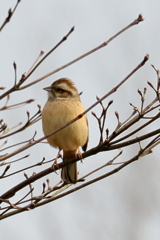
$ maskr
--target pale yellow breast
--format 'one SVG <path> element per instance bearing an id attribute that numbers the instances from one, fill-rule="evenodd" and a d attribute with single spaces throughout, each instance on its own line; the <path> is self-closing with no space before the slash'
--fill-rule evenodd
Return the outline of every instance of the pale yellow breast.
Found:
<path id="1" fill-rule="evenodd" d="M 80 101 L 70 99 L 64 100 L 66 99 L 62 100 L 49 101 L 46 103 L 42 112 L 42 122 L 44 134 L 46 135 L 62 126 L 76 117 L 84 111 L 84 108 Z M 87 123 L 86 116 L 83 116 L 83 117 L 57 133 L 48 138 L 48 143 L 54 147 L 57 147 L 66 151 L 73 150 L 77 149 L 79 146 L 83 146 L 86 142 L 88 137 L 88 128 Z"/>

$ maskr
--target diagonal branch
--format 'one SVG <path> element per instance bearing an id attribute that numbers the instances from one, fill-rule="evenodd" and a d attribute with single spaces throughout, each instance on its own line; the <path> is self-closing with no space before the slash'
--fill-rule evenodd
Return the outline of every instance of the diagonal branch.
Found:
<path id="1" fill-rule="evenodd" d="M 8 11 L 8 15 L 4 22 L 3 23 L 0 28 L 0 31 L 2 31 L 2 30 L 7 23 L 9 22 L 15 11 L 17 7 L 21 0 L 17 0 L 17 2 L 13 10 L 10 8 Z"/>
<path id="2" fill-rule="evenodd" d="M 50 197 L 41 202 L 40 202 L 35 205 L 34 204 L 34 208 L 44 205 L 50 202 L 52 202 L 63 197 L 68 195 L 85 187 L 90 185 L 101 180 L 110 176 L 118 172 L 124 168 L 128 165 L 134 162 L 135 161 L 140 160 L 138 159 L 144 156 L 143 153 L 146 149 L 146 148 L 143 149 L 141 149 L 138 154 L 137 154 L 132 158 L 123 163 L 118 167 L 100 176 L 78 186 L 72 189 L 58 195 L 54 194 Z M 11 212 L 1 216 L 0 219 L 1 220 L 8 217 L 12 216 L 21 212 L 23 212 L 32 208 L 32 204 L 30 208 L 28 205 L 26 209 L 26 207 L 16 210 L 14 210 Z"/>
<path id="3" fill-rule="evenodd" d="M 71 65 L 82 59 L 106 46 L 117 37 L 125 31 L 129 29 L 131 27 L 135 25 L 144 20 L 144 18 L 141 13 L 136 20 L 135 20 L 127 26 L 114 35 L 106 41 L 101 44 L 93 49 L 82 55 L 66 64 L 49 73 L 34 81 L 33 82 L 26 85 L 20 88 L 23 89 L 24 89 L 39 82 L 48 77 L 54 74 Z"/>
<path id="4" fill-rule="evenodd" d="M 66 40 L 67 40 L 68 36 L 74 31 L 74 27 L 72 27 L 70 31 L 64 36 L 60 42 L 47 53 L 34 67 L 29 70 L 28 74 L 26 73 L 27 74 L 22 74 L 22 76 L 18 83 L 16 85 L 16 79 L 15 77 L 15 82 L 14 86 L 0 96 L 0 100 L 5 97 L 11 93 L 15 91 L 17 91 L 23 89 L 19 87 L 28 79 L 28 78 L 36 69 L 52 52 Z M 16 65 L 14 62 L 14 67 L 16 71 Z"/>
<path id="5" fill-rule="evenodd" d="M 30 142 L 18 149 L 11 153 L 6 154 L 5 156 L 1 156 L 0 159 L 0 161 L 2 161 L 11 157 L 35 145 L 45 139 L 58 132 L 66 127 L 70 125 L 74 122 L 78 120 L 84 116 L 84 115 L 101 102 L 106 98 L 118 90 L 118 88 L 122 85 L 138 70 L 148 61 L 149 57 L 147 54 L 139 65 L 134 69 L 118 84 L 111 90 L 101 98 L 98 100 L 92 105 L 82 113 L 80 114 L 75 118 L 70 121 L 66 124 L 56 130 L 45 136 L 40 138 L 41 139 L 35 140 L 37 141 Z"/>
<path id="6" fill-rule="evenodd" d="M 53 167 L 50 167 L 30 177 L 19 184 L 15 186 L 0 196 L 1 199 L 6 199 L 14 196 L 16 193 L 17 192 L 25 187 L 29 184 L 51 173 L 55 172 L 68 164 L 75 162 L 82 160 L 81 159 L 77 159 L 77 157 L 72 157 L 72 158 L 67 161 L 68 162 L 62 162 L 58 164 L 54 165 L 54 170 Z M 98 145 L 98 146 L 93 148 L 82 154 L 82 158 L 87 158 L 92 155 L 94 155 L 100 152 L 105 151 L 111 150 L 119 148 L 126 146 L 136 143 L 148 138 L 157 135 L 159 132 L 160 134 L 160 129 L 158 129 L 149 134 L 143 135 L 142 137 L 136 138 L 134 139 L 121 144 L 118 144 L 114 146 L 105 146 L 102 144 Z M 0 202 L 1 204 L 1 200 Z"/>

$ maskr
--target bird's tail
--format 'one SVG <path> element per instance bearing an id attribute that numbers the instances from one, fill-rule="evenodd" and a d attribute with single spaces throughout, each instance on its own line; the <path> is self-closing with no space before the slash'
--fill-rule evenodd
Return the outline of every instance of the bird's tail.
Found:
<path id="1" fill-rule="evenodd" d="M 77 177 L 78 179 L 77 172 L 77 162 L 76 162 L 69 164 L 62 168 L 61 176 L 62 180 L 66 183 L 73 183 L 77 182 Z M 72 157 L 76 155 L 76 151 L 63 151 L 63 161 L 66 162 Z"/>

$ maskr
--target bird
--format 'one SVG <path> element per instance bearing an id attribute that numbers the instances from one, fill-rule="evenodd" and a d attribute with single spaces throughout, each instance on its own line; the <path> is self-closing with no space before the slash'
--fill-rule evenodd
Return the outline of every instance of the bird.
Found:
<path id="1" fill-rule="evenodd" d="M 53 82 L 51 86 L 44 88 L 48 93 L 48 99 L 42 111 L 42 127 L 45 136 L 61 127 L 85 111 L 85 109 L 81 102 L 80 98 L 80 94 L 75 86 L 74 82 L 67 78 L 61 78 Z M 59 151 L 63 150 L 63 161 L 66 162 L 74 156 L 79 156 L 80 152 L 79 147 L 82 147 L 82 151 L 86 151 L 88 143 L 89 136 L 89 132 L 87 116 L 85 114 L 79 119 L 68 126 L 47 138 L 48 143 L 53 147 L 59 149 Z M 64 183 L 76 183 L 78 179 L 77 162 L 74 162 L 63 167 L 61 171 L 61 178 Z"/>

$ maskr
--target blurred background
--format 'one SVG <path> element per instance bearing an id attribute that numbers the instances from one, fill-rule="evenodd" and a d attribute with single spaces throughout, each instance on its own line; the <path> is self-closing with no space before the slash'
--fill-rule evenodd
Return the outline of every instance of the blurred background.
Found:
<path id="1" fill-rule="evenodd" d="M 25 122 L 27 119 L 26 110 L 32 115 L 38 110 L 37 103 L 43 107 L 47 98 L 47 93 L 42 89 L 61 77 L 68 77 L 74 81 L 79 91 L 84 91 L 80 98 L 86 108 L 96 101 L 96 96 L 101 97 L 119 83 L 132 69 L 136 67 L 146 54 L 150 55 L 149 61 L 114 94 L 104 101 L 105 106 L 111 100 L 115 101 L 110 108 L 105 127 L 113 131 L 117 123 L 114 112 L 118 111 L 120 115 L 120 120 L 124 121 L 132 111 L 129 101 L 140 108 L 140 99 L 137 89 L 148 88 L 146 103 L 148 103 L 154 98 L 154 94 L 147 85 L 147 80 L 156 85 L 157 78 L 151 64 L 155 64 L 156 69 L 160 68 L 160 34 L 159 28 L 160 18 L 159 11 L 160 1 L 130 0 L 88 0 L 84 1 L 64 0 L 55 1 L 47 0 L 22 0 L 11 20 L 1 32 L 0 49 L 0 86 L 5 86 L 8 90 L 14 83 L 13 61 L 17 62 L 18 78 L 29 69 L 42 49 L 47 52 L 61 40 L 74 25 L 76 29 L 63 44 L 46 59 L 29 79 L 27 84 L 48 73 L 99 45 L 137 18 L 141 12 L 146 19 L 121 35 L 107 46 L 65 69 L 22 91 L 13 93 L 9 105 L 27 100 L 30 98 L 35 99 L 33 103 L 14 110 L 2 111 L 0 117 L 11 127 L 20 122 Z M 31 211 L 22 213 L 6 219 L 1 222 L 1 238 L 7 240 L 13 239 L 33 240 L 49 239 L 67 240 L 72 239 L 80 240 L 85 239 L 102 239 L 158 240 L 160 235 L 160 217 L 159 146 L 153 153 L 128 166 L 116 174 L 56 201 Z M 11 172 L 40 161 L 44 157 L 48 160 L 56 156 L 57 151 L 46 144 L 39 144 L 12 158 L 12 160 L 30 153 L 30 157 L 12 166 Z M 108 153 L 102 153 L 86 159 L 82 164 L 78 164 L 81 176 L 110 160 L 115 156 L 116 150 Z M 38 138 L 43 136 L 41 121 L 24 131 L 9 139 L 8 146 L 31 138 L 36 130 Z M 96 120 L 89 111 L 88 115 L 90 132 L 89 149 L 96 146 L 99 141 L 99 132 Z M 1 194 L 15 185 L 24 180 L 23 172 L 10 178 L 1 180 L 0 190 Z M 8 9 L 14 7 L 16 0 L 0 1 L 0 26 L 7 15 Z M 136 154 L 140 146 L 136 145 L 125 149 L 118 161 L 126 161 Z M 42 190 L 42 183 L 47 179 L 45 178 L 33 184 L 37 196 Z M 51 187 L 59 181 L 60 175 L 50 174 Z M 44 166 L 26 171 L 29 176 L 48 167 Z M 148 132 L 159 128 L 160 122 L 159 120 L 148 128 Z M 93 111 L 99 115 L 102 107 L 98 106 Z M 27 188 L 17 195 L 17 199 L 29 190 Z M 101 175 L 112 168 L 101 170 Z M 2 100 L 1 107 L 6 102 Z M 141 134 L 147 134 L 143 130 Z"/>

